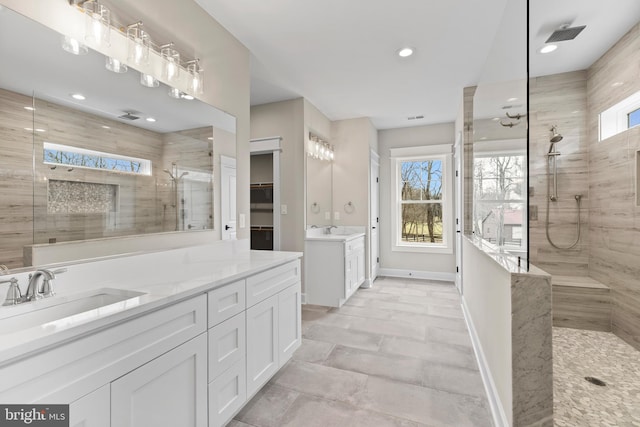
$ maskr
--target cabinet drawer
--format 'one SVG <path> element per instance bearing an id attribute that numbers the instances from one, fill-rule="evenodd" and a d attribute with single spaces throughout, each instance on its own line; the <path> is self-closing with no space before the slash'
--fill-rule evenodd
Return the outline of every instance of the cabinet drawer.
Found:
<path id="1" fill-rule="evenodd" d="M 212 381 L 239 360 L 244 358 L 246 348 L 245 313 L 242 312 L 218 325 L 208 331 L 209 367 L 209 381 Z"/>
<path id="2" fill-rule="evenodd" d="M 346 256 L 364 249 L 364 236 L 345 242 L 345 256 Z"/>
<path id="3" fill-rule="evenodd" d="M 294 261 L 247 278 L 247 307 L 250 307 L 263 300 L 294 284 L 300 280 L 300 260 Z"/>
<path id="4" fill-rule="evenodd" d="M 239 409 L 243 406 L 246 401 L 246 380 L 245 359 L 243 358 L 237 362 L 209 385 L 209 427 L 219 427 L 224 426 Z"/>
<path id="5" fill-rule="evenodd" d="M 226 285 L 212 291 L 208 292 L 208 324 L 210 328 L 245 310 L 245 280 L 241 280 L 236 282 Z"/>

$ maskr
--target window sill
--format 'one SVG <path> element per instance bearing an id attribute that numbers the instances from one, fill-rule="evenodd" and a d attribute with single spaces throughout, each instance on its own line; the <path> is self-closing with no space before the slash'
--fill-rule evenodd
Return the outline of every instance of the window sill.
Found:
<path id="1" fill-rule="evenodd" d="M 453 254 L 453 248 L 449 246 L 427 246 L 413 245 L 407 244 L 409 245 L 392 245 L 392 251 L 395 252 L 420 253 L 426 253 L 449 254 Z"/>

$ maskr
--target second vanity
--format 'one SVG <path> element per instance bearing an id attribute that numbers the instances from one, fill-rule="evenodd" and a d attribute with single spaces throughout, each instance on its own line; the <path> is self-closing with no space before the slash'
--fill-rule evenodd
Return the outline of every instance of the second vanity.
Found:
<path id="1" fill-rule="evenodd" d="M 108 259 L 72 265 L 56 279 L 56 296 L 9 307 L 0 307 L 4 312 L 0 320 L 0 402 L 20 404 L 70 404 L 70 426 L 183 426 L 214 427 L 225 425 L 244 405 L 290 358 L 301 342 L 300 253 L 249 251 L 247 242 L 237 241 Z M 55 298 L 58 305 L 73 304 L 75 296 L 89 293 L 103 299 L 106 305 L 32 325 L 14 321 L 5 310 L 18 310 L 18 320 L 30 319 L 31 304 L 49 306 Z M 26 276 L 16 275 L 24 289 Z"/>
<path id="2" fill-rule="evenodd" d="M 346 227 L 326 226 L 317 228 L 311 228 L 307 230 L 305 238 L 305 302 L 311 304 L 335 307 L 341 307 L 365 281 L 365 238 L 364 227 Z"/>

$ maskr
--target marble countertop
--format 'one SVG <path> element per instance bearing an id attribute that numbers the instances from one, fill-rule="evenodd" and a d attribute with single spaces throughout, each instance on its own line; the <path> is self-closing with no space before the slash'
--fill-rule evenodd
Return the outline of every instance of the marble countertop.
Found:
<path id="1" fill-rule="evenodd" d="M 491 243 L 479 238 L 475 236 L 463 236 L 490 258 L 512 274 L 521 274 L 541 276 L 549 276 L 549 274 L 530 263 L 528 268 L 527 267 L 527 259 L 499 248 Z"/>
<path id="2" fill-rule="evenodd" d="M 325 225 L 323 226 L 308 228 L 305 234 L 305 241 L 341 241 L 346 242 L 361 237 L 365 235 L 365 226 L 329 226 Z"/>
<path id="3" fill-rule="evenodd" d="M 353 233 L 351 234 L 326 234 L 309 236 L 305 237 L 305 241 L 349 241 L 361 237 L 365 235 L 365 233 Z"/>
<path id="4" fill-rule="evenodd" d="M 28 354 L 92 332 L 200 294 L 232 282 L 300 258 L 301 252 L 251 251 L 245 244 L 215 242 L 215 244 L 141 254 L 79 263 L 74 265 L 65 265 L 67 272 L 59 274 L 55 282 L 56 295 L 39 301 L 24 303 L 17 306 L 0 307 L 0 365 Z M 13 315 L 24 312 L 27 304 L 51 305 L 54 298 L 63 301 L 72 299 L 79 294 L 86 294 L 103 289 L 140 292 L 141 294 L 130 299 L 26 328 L 20 328 L 20 323 L 12 320 Z M 24 293 L 26 289 L 27 272 L 8 276 L 17 278 Z M 8 327 L 17 322 L 17 328 Z M 5 292 L 4 286 L 0 292 Z"/>

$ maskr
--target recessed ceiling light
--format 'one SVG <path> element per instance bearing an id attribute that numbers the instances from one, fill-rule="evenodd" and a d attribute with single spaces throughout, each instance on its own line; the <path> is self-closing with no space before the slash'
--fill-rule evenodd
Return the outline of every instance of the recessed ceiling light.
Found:
<path id="1" fill-rule="evenodd" d="M 79 93 L 74 93 L 76 94 L 71 94 L 71 97 L 77 100 L 85 100 L 86 98 L 85 96 Z"/>
<path id="2" fill-rule="evenodd" d="M 414 53 L 414 49 L 410 47 L 405 47 L 400 49 L 397 51 L 398 56 L 405 58 L 410 56 Z"/>
<path id="3" fill-rule="evenodd" d="M 26 110 L 31 111 L 35 111 L 35 108 L 30 106 L 24 106 L 26 107 L 22 107 Z"/>
<path id="4" fill-rule="evenodd" d="M 546 54 L 546 53 L 550 53 L 556 50 L 558 46 L 554 44 L 548 44 L 539 49 L 539 53 Z"/>
<path id="5" fill-rule="evenodd" d="M 518 100 L 518 98 L 516 97 L 512 97 L 508 99 L 507 98 L 507 102 L 513 102 Z"/>
<path id="6" fill-rule="evenodd" d="M 156 119 L 152 117 L 148 117 L 147 116 L 146 121 L 151 122 L 156 122 Z"/>

